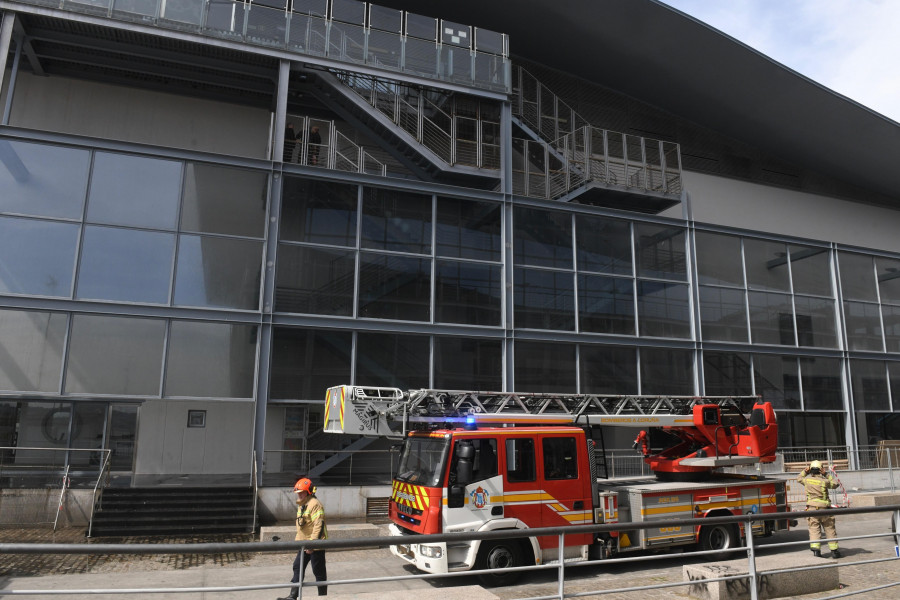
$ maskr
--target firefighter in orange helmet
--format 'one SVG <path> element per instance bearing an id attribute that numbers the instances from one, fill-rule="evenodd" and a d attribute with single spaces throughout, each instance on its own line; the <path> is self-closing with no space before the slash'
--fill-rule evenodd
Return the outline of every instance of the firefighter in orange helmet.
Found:
<path id="1" fill-rule="evenodd" d="M 823 472 L 821 461 L 813 460 L 799 475 L 797 480 L 804 486 L 806 493 L 806 509 L 811 515 L 807 517 L 810 537 L 810 549 L 815 556 L 821 556 L 820 543 L 823 528 L 825 533 L 825 538 L 832 540 L 828 542 L 831 553 L 831 557 L 836 559 L 842 556 L 838 548 L 838 542 L 833 539 L 837 537 L 834 515 L 822 516 L 817 516 L 816 511 L 830 508 L 832 504 L 829 495 L 828 490 L 836 488 L 840 486 L 830 472 Z"/>
<path id="2" fill-rule="evenodd" d="M 296 541 L 327 539 L 324 507 L 315 495 L 316 489 L 309 478 L 301 478 L 295 484 L 293 490 L 297 495 L 296 536 Z M 302 549 L 301 547 L 293 563 L 293 572 L 292 583 L 298 583 L 303 580 L 307 563 L 311 563 L 313 573 L 317 581 L 327 581 L 327 574 L 325 552 L 321 550 Z M 289 595 L 277 600 L 297 600 L 299 593 L 299 587 L 292 587 Z M 327 586 L 318 586 L 318 596 L 327 595 Z"/>

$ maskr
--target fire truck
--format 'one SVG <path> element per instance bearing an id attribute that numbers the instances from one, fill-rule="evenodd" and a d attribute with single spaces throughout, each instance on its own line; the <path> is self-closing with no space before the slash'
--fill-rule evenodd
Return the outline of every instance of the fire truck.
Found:
<path id="1" fill-rule="evenodd" d="M 327 390 L 324 427 L 326 432 L 390 437 L 404 440 L 389 505 L 390 533 L 398 538 L 391 552 L 428 574 L 480 569 L 483 582 L 493 585 L 511 584 L 518 572 L 492 573 L 492 569 L 550 563 L 559 560 L 558 536 L 529 536 L 488 541 L 475 540 L 446 543 L 419 542 L 422 534 L 510 530 L 590 524 L 617 524 L 615 532 L 564 536 L 564 561 L 595 560 L 631 552 L 690 545 L 721 552 L 741 544 L 743 531 L 733 524 L 715 524 L 687 527 L 667 525 L 667 521 L 755 513 L 788 512 L 785 481 L 752 474 L 724 474 L 721 468 L 774 461 L 777 441 L 777 420 L 771 404 L 747 397 L 621 396 L 400 389 L 341 385 Z M 634 443 L 655 476 L 624 479 L 609 478 L 602 438 L 603 426 L 631 427 L 639 429 Z M 761 536 L 790 527 L 786 520 L 754 521 L 753 534 Z M 651 434 L 672 441 L 660 451 L 651 444 Z M 653 528 L 629 528 L 634 523 L 653 524 Z"/>

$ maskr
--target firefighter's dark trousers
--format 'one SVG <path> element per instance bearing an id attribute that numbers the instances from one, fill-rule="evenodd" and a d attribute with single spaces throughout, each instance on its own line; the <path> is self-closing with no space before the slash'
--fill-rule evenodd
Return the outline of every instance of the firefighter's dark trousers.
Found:
<path id="1" fill-rule="evenodd" d="M 326 581 L 327 577 L 326 560 L 324 551 L 314 551 L 308 555 L 305 550 L 300 550 L 295 558 L 293 565 L 293 576 L 290 582 L 295 583 L 303 581 L 307 564 L 312 564 L 312 571 L 317 581 Z M 327 586 L 318 586 L 318 595 L 322 596 L 327 594 Z M 296 588 L 292 588 L 292 595 L 297 595 L 293 592 L 300 591 Z"/>

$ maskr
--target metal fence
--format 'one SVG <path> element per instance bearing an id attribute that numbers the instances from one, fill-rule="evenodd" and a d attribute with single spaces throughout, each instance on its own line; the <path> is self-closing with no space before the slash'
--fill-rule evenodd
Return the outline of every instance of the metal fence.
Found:
<path id="1" fill-rule="evenodd" d="M 556 594 L 540 596 L 540 600 L 656 590 L 682 590 L 701 583 L 685 576 L 679 579 L 656 577 L 658 584 L 618 587 L 605 576 L 591 580 L 591 585 L 606 586 L 588 591 L 567 592 L 566 587 L 573 570 L 595 565 L 614 566 L 628 565 L 627 573 L 634 573 L 669 555 L 658 553 L 641 553 L 629 556 L 577 562 L 562 559 L 566 536 L 615 532 L 621 525 L 612 524 L 529 529 L 458 533 L 417 536 L 416 543 L 442 546 L 472 540 L 496 542 L 531 536 L 555 536 L 560 549 L 556 560 L 549 563 L 490 570 L 491 574 L 545 571 L 556 572 Z M 285 553 L 303 549 L 325 550 L 378 548 L 397 544 L 396 536 L 295 542 L 152 544 L 0 544 L 0 554 L 155 554 L 179 554 L 190 555 L 236 553 Z M 745 545 L 728 550 L 731 560 L 746 560 L 746 569 L 720 570 L 721 576 L 704 578 L 703 583 L 740 582 L 752 600 L 758 599 L 763 582 L 778 573 L 798 573 L 830 568 L 835 564 L 829 561 L 802 563 L 760 571 L 758 561 L 761 546 L 752 534 L 754 522 L 797 518 L 799 513 L 777 513 L 666 521 L 673 527 L 718 526 L 742 527 L 745 533 Z M 109 593 L 133 595 L 198 592 L 240 592 L 283 589 L 293 585 L 288 581 L 246 585 L 246 578 L 241 585 L 206 587 L 164 587 L 48 590 L 39 588 L 41 579 L 36 579 L 34 589 L 0 590 L 0 595 L 67 595 Z M 440 574 L 390 575 L 379 577 L 360 577 L 344 568 L 341 573 L 347 577 L 323 582 L 305 581 L 299 588 L 301 598 L 312 594 L 314 588 L 320 586 L 364 585 L 420 579 L 445 580 L 479 574 L 475 571 Z M 861 560 L 841 560 L 841 569 L 859 567 L 871 569 L 875 564 L 898 561 L 897 552 L 884 543 L 879 547 L 860 551 Z M 865 577 L 869 587 L 852 590 L 855 595 L 900 586 L 900 577 L 881 568 L 879 582 L 873 586 L 874 577 Z M 893 513 L 895 520 L 900 516 L 900 505 L 850 509 L 824 510 L 817 514 L 843 516 L 872 513 Z M 679 553 L 679 563 L 688 565 L 697 559 L 703 560 L 722 557 L 721 550 Z M 895 535 L 886 529 L 881 533 L 838 537 L 830 541 L 862 540 L 868 543 L 887 537 L 896 545 Z M 804 539 L 766 543 L 766 550 L 808 547 L 809 541 Z M 645 529 L 659 527 L 658 522 L 630 523 L 628 528 Z M 830 596 L 817 596 L 821 600 L 843 597 L 848 593 L 839 592 Z M 584 588 L 583 578 L 578 586 Z"/>

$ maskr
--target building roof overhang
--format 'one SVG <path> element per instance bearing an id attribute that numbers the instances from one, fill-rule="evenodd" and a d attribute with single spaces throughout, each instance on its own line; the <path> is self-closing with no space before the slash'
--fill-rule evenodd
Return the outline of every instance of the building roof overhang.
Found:
<path id="1" fill-rule="evenodd" d="M 456 0 L 428 7 L 429 15 L 509 34 L 511 54 L 559 69 L 612 89 L 750 145 L 786 161 L 897 199 L 900 206 L 900 124 L 819 84 L 709 26 L 655 0 L 490 0 Z M 379 4 L 423 14 L 422 2 L 410 0 L 376 0 Z"/>

